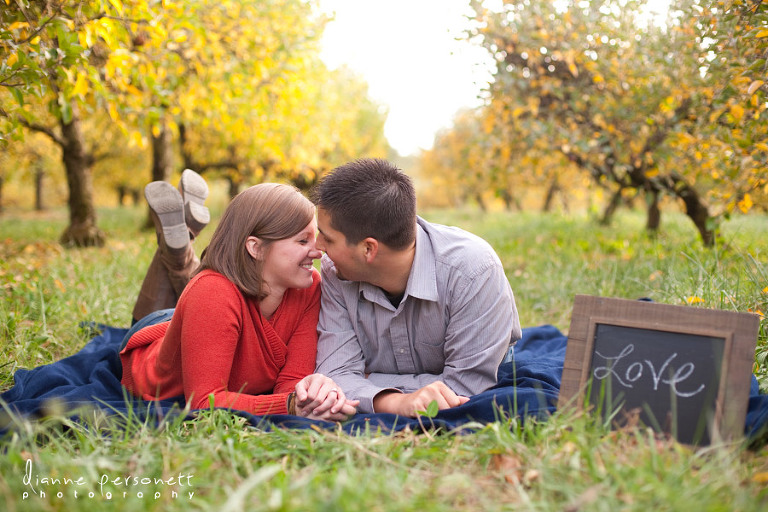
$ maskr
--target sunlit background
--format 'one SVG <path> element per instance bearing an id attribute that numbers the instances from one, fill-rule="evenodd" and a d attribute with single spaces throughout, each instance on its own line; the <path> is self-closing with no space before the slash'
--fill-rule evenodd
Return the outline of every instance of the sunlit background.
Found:
<path id="1" fill-rule="evenodd" d="M 414 154 L 432 147 L 436 130 L 450 125 L 455 112 L 461 108 L 478 106 L 481 102 L 478 96 L 491 78 L 492 60 L 488 52 L 470 43 L 465 37 L 471 11 L 468 0 L 320 0 L 321 9 L 334 17 L 325 30 L 322 58 L 330 68 L 345 64 L 361 74 L 369 84 L 371 96 L 390 110 L 384 132 L 390 144 L 402 155 Z M 670 0 L 648 0 L 648 18 L 662 17 Z M 496 0 L 486 0 L 485 5 L 493 7 L 501 3 Z"/>

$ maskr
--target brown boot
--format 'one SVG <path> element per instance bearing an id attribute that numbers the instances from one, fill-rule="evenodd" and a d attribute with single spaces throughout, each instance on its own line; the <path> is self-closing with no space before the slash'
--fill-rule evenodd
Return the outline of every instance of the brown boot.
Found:
<path id="1" fill-rule="evenodd" d="M 167 269 L 162 265 L 160 252 L 159 248 L 155 253 L 153 258 L 148 268 L 132 313 L 134 322 L 155 311 L 175 307 L 178 297 L 170 280 Z"/>
<path id="2" fill-rule="evenodd" d="M 187 283 L 199 266 L 199 260 L 195 254 L 191 244 L 189 231 L 184 219 L 184 203 L 178 190 L 166 182 L 157 181 L 145 186 L 145 194 L 155 226 L 158 248 L 144 278 L 133 312 L 134 320 L 138 320 L 150 313 L 160 309 L 173 308 Z"/>
<path id="3" fill-rule="evenodd" d="M 210 213 L 208 209 L 204 204 L 209 192 L 207 184 L 203 177 L 191 169 L 185 169 L 182 174 L 179 184 L 179 190 L 182 196 L 184 205 L 185 220 L 191 235 L 193 239 L 197 237 L 200 232 L 210 221 Z"/>
<path id="4" fill-rule="evenodd" d="M 200 264 L 200 260 L 195 253 L 191 243 L 189 243 L 183 253 L 166 249 L 161 246 L 158 252 L 160 261 L 172 288 L 175 294 L 177 300 L 191 278 L 197 270 Z"/>
<path id="5" fill-rule="evenodd" d="M 188 244 L 187 250 L 180 254 L 174 251 L 163 250 L 162 246 L 155 252 L 144 279 L 136 302 L 133 311 L 133 320 L 137 321 L 148 314 L 162 309 L 175 308 L 178 300 L 186 285 L 197 270 L 200 264 L 191 244 Z"/>

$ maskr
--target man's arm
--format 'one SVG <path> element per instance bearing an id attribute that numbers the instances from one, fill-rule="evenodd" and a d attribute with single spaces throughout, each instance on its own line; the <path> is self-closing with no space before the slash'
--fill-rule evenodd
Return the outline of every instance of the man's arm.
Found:
<path id="1" fill-rule="evenodd" d="M 436 400 L 440 409 L 454 407 L 467 401 L 468 397 L 482 392 L 495 384 L 498 366 L 507 352 L 511 341 L 520 337 L 521 330 L 512 292 L 501 265 L 497 263 L 485 266 L 475 275 L 457 276 L 454 282 L 449 283 L 453 294 L 449 306 L 449 322 L 446 331 L 445 348 L 445 365 L 442 374 L 418 374 L 402 375 L 370 374 L 370 380 L 379 385 L 397 387 L 407 393 L 382 392 L 375 397 L 373 403 L 376 412 L 390 412 L 413 417 L 418 410 L 424 410 L 432 400 Z"/>
<path id="2" fill-rule="evenodd" d="M 470 397 L 458 396 L 446 385 L 440 381 L 436 381 L 411 393 L 401 393 L 389 390 L 382 391 L 373 398 L 374 411 L 378 412 L 397 414 L 401 416 L 414 417 L 421 411 L 426 411 L 432 401 L 436 401 L 440 410 L 452 408 L 468 402 Z"/>
<path id="3" fill-rule="evenodd" d="M 364 355 L 355 331 L 353 321 L 344 298 L 344 284 L 338 279 L 330 261 L 324 255 L 322 263 L 322 282 L 321 307 L 318 325 L 318 344 L 316 372 L 332 378 L 344 391 L 347 397 L 353 400 L 359 400 L 358 411 L 370 413 L 374 412 L 373 397 L 387 387 L 377 385 L 366 378 Z M 390 391 L 398 391 L 389 387 Z"/>

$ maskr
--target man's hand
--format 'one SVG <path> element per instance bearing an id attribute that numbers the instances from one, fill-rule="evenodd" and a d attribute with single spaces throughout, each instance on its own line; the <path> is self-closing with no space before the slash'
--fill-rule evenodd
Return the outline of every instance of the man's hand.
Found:
<path id="1" fill-rule="evenodd" d="M 342 389 L 331 379 L 321 374 L 311 374 L 298 382 L 295 388 L 296 398 L 296 414 L 311 419 L 317 419 L 329 421 L 343 421 L 355 414 L 359 401 L 346 399 Z"/>
<path id="2" fill-rule="evenodd" d="M 381 413 L 385 412 L 410 417 L 416 417 L 419 411 L 425 411 L 433 400 L 437 402 L 439 410 L 452 408 L 466 403 L 470 398 L 457 395 L 442 381 L 436 381 L 412 393 L 405 394 L 391 391 L 383 391 L 375 396 L 373 402 L 375 413 Z"/>

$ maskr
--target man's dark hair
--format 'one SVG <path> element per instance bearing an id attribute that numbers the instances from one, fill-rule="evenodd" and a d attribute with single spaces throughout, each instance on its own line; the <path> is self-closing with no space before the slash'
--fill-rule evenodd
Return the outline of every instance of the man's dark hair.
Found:
<path id="1" fill-rule="evenodd" d="M 395 250 L 404 249 L 414 242 L 416 230 L 416 203 L 415 192 L 411 179 L 392 163 L 382 159 L 359 159 L 336 168 L 323 177 L 313 192 L 312 199 L 318 208 L 323 208 L 330 216 L 331 226 L 345 236 L 348 244 L 355 244 L 366 238 L 371 237 Z"/>

